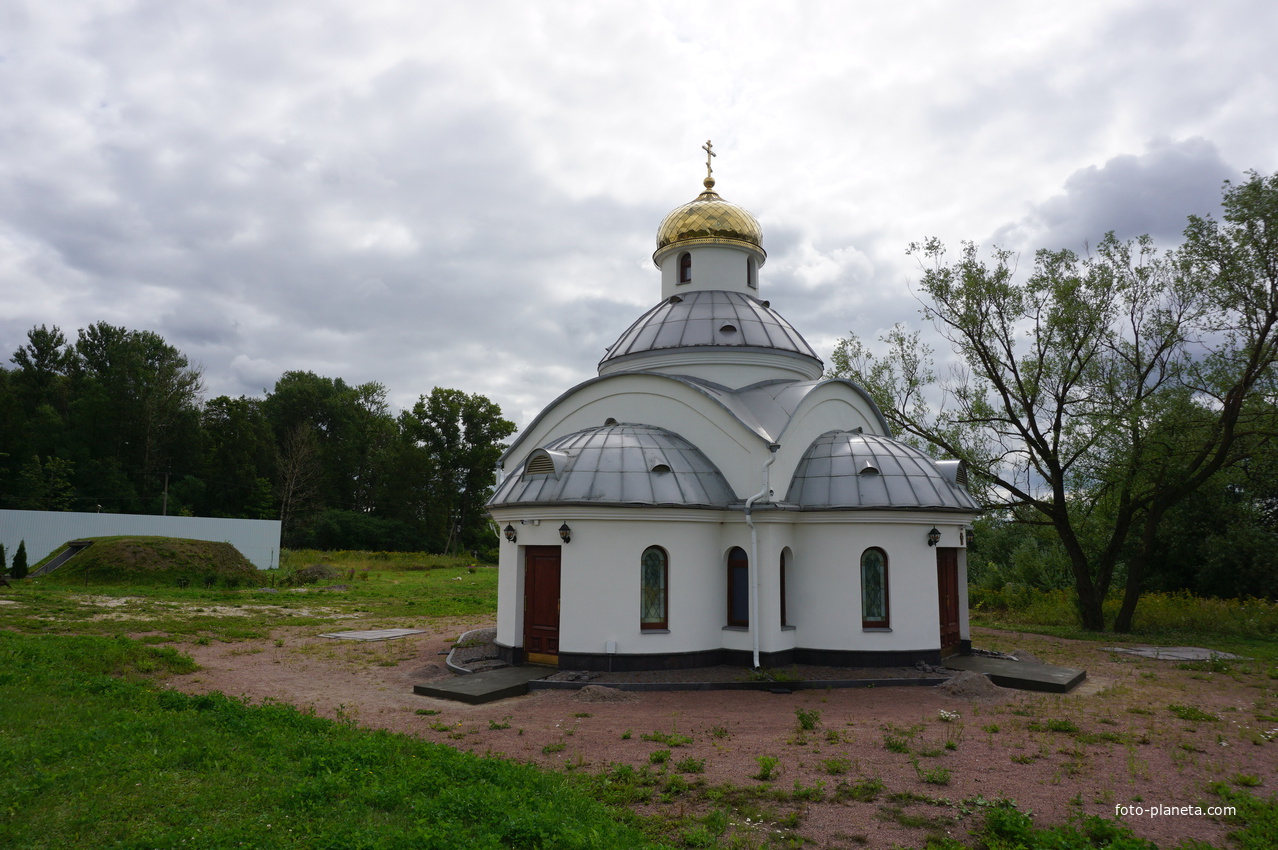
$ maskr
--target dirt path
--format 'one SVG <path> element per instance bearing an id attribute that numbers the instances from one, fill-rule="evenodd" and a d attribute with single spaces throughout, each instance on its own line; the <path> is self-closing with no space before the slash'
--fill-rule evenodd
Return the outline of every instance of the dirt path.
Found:
<path id="1" fill-rule="evenodd" d="M 824 801 L 768 802 L 778 816 L 800 810 L 798 832 L 822 847 L 920 845 L 928 830 L 963 837 L 978 821 L 963 814 L 981 807 L 963 800 L 1011 798 L 1043 824 L 1063 823 L 1075 812 L 1113 817 L 1116 805 L 1215 805 L 1204 785 L 1242 775 L 1257 777 L 1265 794 L 1278 782 L 1278 731 L 1278 682 L 1259 672 L 1182 670 L 1173 662 L 1134 658 L 1101 651 L 1093 644 L 1006 633 L 980 632 L 976 643 L 987 648 L 1028 650 L 1046 662 L 1086 667 L 1090 679 L 1070 695 L 1053 696 L 1007 691 L 991 702 L 964 701 L 925 687 L 808 691 L 785 695 L 727 691 L 641 693 L 626 701 L 587 702 L 574 692 L 544 692 L 477 707 L 414 696 L 411 685 L 449 676 L 442 655 L 460 632 L 486 623 L 431 621 L 428 634 L 385 643 L 356 643 L 317 638 L 315 630 L 279 630 L 268 640 L 186 647 L 203 669 L 170 682 L 186 692 L 219 691 L 257 701 L 271 699 L 469 750 L 559 768 L 601 771 L 618 762 L 641 768 L 660 750 L 671 751 L 665 770 L 690 782 L 793 790 L 821 785 Z M 1209 816 L 1124 817 L 1137 834 L 1164 844 L 1192 837 L 1223 846 L 1227 828 Z M 847 786 L 865 779 L 882 781 L 883 791 L 869 803 L 848 799 Z M 1168 705 L 1191 706 L 1221 719 L 1186 721 L 1173 714 Z M 777 759 L 775 780 L 758 781 L 759 758 Z M 682 747 L 645 739 L 656 732 L 691 737 Z M 820 713 L 814 730 L 800 732 L 795 711 Z M 741 823 L 734 829 L 772 831 L 780 826 Z M 703 762 L 701 773 L 680 773 L 675 764 L 693 769 Z M 946 723 L 941 711 L 960 715 Z"/>

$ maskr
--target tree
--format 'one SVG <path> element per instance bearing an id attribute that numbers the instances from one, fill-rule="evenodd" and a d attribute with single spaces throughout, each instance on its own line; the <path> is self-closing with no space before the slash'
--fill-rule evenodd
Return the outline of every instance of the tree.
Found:
<path id="1" fill-rule="evenodd" d="M 15 502 L 16 508 L 22 510 L 55 511 L 68 511 L 72 509 L 75 494 L 70 479 L 73 472 L 73 462 L 61 458 L 47 457 L 43 461 L 37 456 L 32 456 L 20 473 Z"/>
<path id="2" fill-rule="evenodd" d="M 459 390 L 435 388 L 429 396 L 421 396 L 412 409 L 400 415 L 400 428 L 409 447 L 419 453 L 418 470 L 430 474 L 430 531 L 445 541 L 452 540 L 469 548 L 488 546 L 491 540 L 484 507 L 495 481 L 496 464 L 505 448 L 502 441 L 516 431 L 514 423 L 502 418 L 500 407 L 482 395 L 469 395 Z M 460 535 L 454 533 L 460 527 Z"/>
<path id="3" fill-rule="evenodd" d="M 270 423 L 263 410 L 263 402 L 259 399 L 220 397 L 208 401 L 202 410 L 200 428 L 203 438 L 201 475 L 210 486 L 201 508 L 211 516 L 266 518 L 276 516 L 270 482 L 274 474 L 276 446 Z"/>
<path id="4" fill-rule="evenodd" d="M 924 312 L 961 361 L 939 385 L 940 404 L 929 395 L 936 381 L 930 351 L 899 325 L 886 335 L 887 353 L 877 358 L 855 337 L 841 341 L 832 360 L 833 374 L 858 380 L 874 395 L 895 429 L 937 450 L 965 459 L 981 480 L 983 498 L 1023 520 L 1053 527 L 1069 559 L 1082 625 L 1097 631 L 1106 627 L 1101 605 L 1117 574 L 1125 570 L 1124 599 L 1113 628 L 1129 631 L 1160 529 L 1168 513 L 1222 470 L 1242 462 L 1251 441 L 1274 431 L 1275 363 L 1278 356 L 1278 175 L 1265 179 L 1253 173 L 1245 184 L 1224 187 L 1224 222 L 1191 216 L 1180 250 L 1160 253 L 1147 237 L 1123 243 L 1108 234 L 1092 256 L 1080 257 L 1069 251 L 1038 251 L 1031 274 L 1020 280 L 1011 253 L 996 248 L 989 263 L 967 242 L 957 263 L 947 263 L 944 246 L 934 239 L 910 247 L 923 266 Z"/>
<path id="5" fill-rule="evenodd" d="M 25 547 L 25 539 L 20 540 L 18 548 L 14 554 L 11 569 L 11 575 L 16 579 L 23 579 L 27 577 L 28 571 L 27 553 Z"/>
<path id="6" fill-rule="evenodd" d="M 287 432 L 279 448 L 277 467 L 276 495 L 279 502 L 282 533 L 290 535 L 302 520 L 314 511 L 317 506 L 323 474 L 318 443 L 310 424 L 304 421 L 298 423 Z"/>
<path id="7" fill-rule="evenodd" d="M 124 472 L 138 478 L 137 492 L 155 497 L 162 489 L 164 475 L 169 472 L 188 473 L 199 463 L 192 449 L 198 445 L 198 399 L 203 387 L 201 370 L 155 332 L 130 330 L 99 322 L 79 331 L 71 367 L 74 400 L 69 409 L 76 440 L 87 454 L 97 460 L 115 459 Z"/>

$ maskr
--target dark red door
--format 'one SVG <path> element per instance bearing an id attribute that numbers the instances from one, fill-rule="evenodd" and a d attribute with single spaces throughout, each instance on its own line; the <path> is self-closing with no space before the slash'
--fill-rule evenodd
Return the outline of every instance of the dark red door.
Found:
<path id="1" fill-rule="evenodd" d="M 528 546 L 526 550 L 524 633 L 524 645 L 526 660 L 533 663 L 556 664 L 559 647 L 560 573 L 560 548 L 552 546 Z"/>
<path id="2" fill-rule="evenodd" d="M 939 604 L 940 642 L 943 655 L 956 649 L 961 642 L 960 629 L 958 571 L 958 550 L 954 548 L 937 548 L 937 575 Z"/>

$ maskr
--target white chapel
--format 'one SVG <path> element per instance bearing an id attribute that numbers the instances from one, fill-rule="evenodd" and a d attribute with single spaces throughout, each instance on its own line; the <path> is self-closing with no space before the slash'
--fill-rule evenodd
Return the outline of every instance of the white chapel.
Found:
<path id="1" fill-rule="evenodd" d="M 797 330 L 762 296 L 760 274 L 767 257 L 758 220 L 715 192 L 707 145 L 707 175 L 700 195 L 669 213 L 659 225 L 653 260 L 661 276 L 660 300 L 620 335 L 598 364 L 598 376 L 565 391 L 534 419 L 503 456 L 489 511 L 503 532 L 499 566 L 498 651 L 511 663 L 548 664 L 575 670 L 654 670 L 729 664 L 771 668 L 793 663 L 841 666 L 896 666 L 934 662 L 969 645 L 966 585 L 967 526 L 979 511 L 959 461 L 937 461 L 894 439 L 886 421 L 864 389 L 844 379 L 822 379 L 823 363 Z"/>

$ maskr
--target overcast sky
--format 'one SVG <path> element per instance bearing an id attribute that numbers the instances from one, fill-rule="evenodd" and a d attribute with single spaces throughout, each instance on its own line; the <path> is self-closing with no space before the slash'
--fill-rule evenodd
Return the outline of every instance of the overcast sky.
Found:
<path id="1" fill-rule="evenodd" d="M 651 256 L 660 218 L 700 192 L 706 139 L 714 140 L 716 189 L 762 221 L 767 259 L 760 290 L 825 358 L 841 334 L 873 338 L 899 320 L 920 327 L 908 243 L 928 236 L 999 244 L 1029 254 L 1038 247 L 1082 249 L 1110 230 L 1175 244 L 1188 214 L 1215 212 L 1223 180 L 1278 170 L 1278 2 L 1252 2 L 880 3 L 435 2 L 216 0 L 0 0 L 0 361 L 11 355 L 34 324 L 59 325 L 69 336 L 96 320 L 159 333 L 204 368 L 208 395 L 262 395 L 286 369 L 385 384 L 396 410 L 439 385 L 486 394 L 522 427 L 557 394 L 592 375 L 605 347 L 660 296 Z"/>

